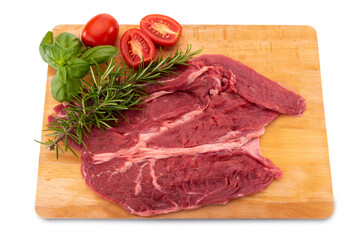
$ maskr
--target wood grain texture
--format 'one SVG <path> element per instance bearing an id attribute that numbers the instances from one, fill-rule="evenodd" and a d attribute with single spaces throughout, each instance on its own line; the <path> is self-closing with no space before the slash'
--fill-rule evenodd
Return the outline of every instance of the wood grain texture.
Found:
<path id="1" fill-rule="evenodd" d="M 203 54 L 223 54 L 240 61 L 253 68 L 258 72 L 273 80 L 281 83 L 286 87 L 296 91 L 307 100 L 307 109 L 302 117 L 296 118 L 282 115 L 266 128 L 266 133 L 261 137 L 260 142 L 263 155 L 273 161 L 283 172 L 283 178 L 274 181 L 267 189 L 259 193 L 230 201 L 228 204 L 207 206 L 194 210 L 184 211 L 151 217 L 152 218 L 326 218 L 332 215 L 334 209 L 326 130 L 320 73 L 317 39 L 315 30 L 308 26 L 258 26 L 224 25 L 185 25 L 179 44 L 180 48 L 184 49 L 187 43 L 191 43 L 194 49 L 203 48 Z M 38 180 L 35 208 L 39 216 L 47 218 L 139 218 L 126 212 L 118 205 L 100 198 L 85 185 L 80 172 L 80 161 L 70 153 L 63 155 L 57 161 L 54 152 L 49 152 L 45 147 L 41 146 L 39 161 Z M 47 76 L 43 123 L 44 129 L 47 122 L 47 116 L 52 113 L 52 108 L 58 103 L 51 98 L 50 86 L 51 80 L 55 73 L 53 69 L 49 67 Z M 58 25 L 53 30 L 55 35 L 64 32 L 70 32 L 79 36 L 82 30 L 83 25 Z M 125 30 L 137 26 L 125 25 L 120 25 L 120 37 Z M 164 53 L 173 52 L 176 47 L 166 47 Z M 42 141 L 47 140 L 43 132 Z"/>

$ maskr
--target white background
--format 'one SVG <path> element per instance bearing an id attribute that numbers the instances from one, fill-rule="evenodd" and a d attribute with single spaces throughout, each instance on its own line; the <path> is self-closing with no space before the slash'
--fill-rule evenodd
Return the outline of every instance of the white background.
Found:
<path id="1" fill-rule="evenodd" d="M 152 1 L 76 1 L 13 1 L 1 4 L 0 11 L 0 106 L 1 124 L 0 195 L 0 239 L 20 239 L 34 237 L 38 239 L 141 239 L 233 239 L 293 239 L 342 238 L 347 235 L 349 239 L 359 239 L 357 214 L 359 214 L 358 194 L 359 144 L 358 137 L 359 109 L 358 105 L 359 89 L 359 25 L 358 8 L 353 1 L 308 1 L 304 0 L 290 1 L 227 1 L 223 0 L 209 1 Z M 40 138 L 41 132 L 47 65 L 42 61 L 38 52 L 38 46 L 44 34 L 58 24 L 85 24 L 92 16 L 105 12 L 113 15 L 120 24 L 137 24 L 143 16 L 153 13 L 160 13 L 169 15 L 183 24 L 246 24 L 311 25 L 317 30 L 326 116 L 335 206 L 334 216 L 324 220 L 180 220 L 143 221 L 113 220 L 46 220 L 37 216 L 34 209 L 36 188 L 39 145 L 32 140 Z"/>

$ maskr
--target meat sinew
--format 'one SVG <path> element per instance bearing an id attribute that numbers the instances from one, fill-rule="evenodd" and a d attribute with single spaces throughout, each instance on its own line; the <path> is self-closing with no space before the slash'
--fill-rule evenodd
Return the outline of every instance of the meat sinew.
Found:
<path id="1" fill-rule="evenodd" d="M 144 111 L 131 110 L 124 113 L 131 125 L 121 119 L 119 125 L 105 132 L 94 129 L 85 141 L 87 148 L 81 149 L 82 175 L 87 185 L 101 197 L 119 204 L 130 213 L 142 216 L 161 214 L 187 209 L 193 209 L 210 204 L 224 204 L 232 199 L 261 191 L 275 179 L 281 177 L 281 171 L 269 160 L 262 156 L 259 146 L 259 137 L 264 134 L 264 127 L 278 117 L 280 113 L 298 116 L 305 111 L 305 100 L 297 94 L 286 89 L 239 62 L 221 55 L 204 55 L 192 60 L 189 66 L 180 68 L 177 75 L 160 79 L 164 84 L 148 84 L 145 89 L 149 96 L 142 107 Z"/>

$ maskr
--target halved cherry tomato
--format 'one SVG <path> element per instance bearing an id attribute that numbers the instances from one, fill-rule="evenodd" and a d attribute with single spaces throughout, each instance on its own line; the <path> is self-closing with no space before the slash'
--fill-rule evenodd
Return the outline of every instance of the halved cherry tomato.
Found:
<path id="1" fill-rule="evenodd" d="M 130 65 L 135 67 L 139 66 L 142 60 L 146 63 L 148 63 L 154 58 L 155 54 L 155 48 L 154 44 L 148 36 L 144 34 L 141 30 L 137 29 L 128 29 L 122 36 L 120 42 L 120 49 L 123 57 L 126 62 Z"/>
<path id="2" fill-rule="evenodd" d="M 93 47 L 101 45 L 114 45 L 117 39 L 119 31 L 119 27 L 118 23 L 115 18 L 108 14 L 99 14 L 94 17 L 88 21 L 84 28 L 82 32 L 81 39 L 84 45 Z"/>
<path id="3" fill-rule="evenodd" d="M 166 46 L 170 46 L 175 44 L 178 40 L 181 34 L 182 30 L 182 26 L 176 21 L 168 16 L 155 14 L 145 16 L 141 21 L 140 26 L 141 30 L 145 32 L 152 40 L 154 42 L 160 45 Z"/>

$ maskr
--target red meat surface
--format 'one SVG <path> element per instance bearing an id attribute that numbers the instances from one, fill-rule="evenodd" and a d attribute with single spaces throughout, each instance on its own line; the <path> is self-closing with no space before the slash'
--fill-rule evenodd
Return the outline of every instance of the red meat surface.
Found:
<path id="1" fill-rule="evenodd" d="M 189 66 L 180 68 L 177 75 L 159 79 L 163 84 L 149 84 L 144 89 L 149 95 L 145 100 L 145 105 L 140 106 L 144 111 L 130 110 L 124 113 L 130 124 L 120 119 L 118 125 L 105 132 L 94 129 L 85 140 L 87 148 L 81 148 L 82 174 L 87 185 L 101 197 L 119 204 L 130 213 L 142 216 L 161 214 L 187 209 L 193 209 L 210 204 L 224 204 L 232 199 L 259 192 L 268 186 L 275 179 L 281 177 L 281 170 L 262 155 L 259 148 L 259 137 L 264 134 L 264 128 L 281 114 L 300 116 L 305 111 L 305 100 L 297 94 L 284 88 L 279 84 L 261 75 L 242 63 L 221 55 L 204 55 L 192 60 Z M 59 106 L 57 112 L 63 115 L 63 109 Z"/>

